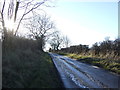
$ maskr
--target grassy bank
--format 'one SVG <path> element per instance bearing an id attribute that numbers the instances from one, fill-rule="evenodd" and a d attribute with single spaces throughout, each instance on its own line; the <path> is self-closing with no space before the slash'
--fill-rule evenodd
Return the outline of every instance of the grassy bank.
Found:
<path id="1" fill-rule="evenodd" d="M 33 44 L 35 47 L 35 45 L 34 41 L 31 40 L 29 44 L 29 40 L 25 39 L 24 40 L 19 38 L 16 39 L 18 40 L 13 40 L 14 43 L 13 45 L 10 45 L 8 42 L 9 46 L 3 53 L 2 60 L 2 87 L 5 88 L 55 88 L 62 87 L 62 84 L 60 80 L 57 72 L 51 59 L 51 58 L 48 53 L 43 52 L 36 49 L 36 48 L 32 48 L 31 50 L 31 46 L 33 47 Z M 8 48 L 10 47 L 14 47 L 14 45 L 15 43 L 16 48 Z M 23 45 L 18 45 L 20 44 L 17 42 L 19 42 Z"/>
<path id="2" fill-rule="evenodd" d="M 3 58 L 3 87 L 6 88 L 51 88 L 62 87 L 58 76 L 55 68 L 52 62 L 50 56 L 46 53 L 37 51 L 35 52 L 30 51 L 32 50 L 27 50 L 23 51 L 19 50 L 18 51 L 12 52 L 8 52 Z"/>
<path id="3" fill-rule="evenodd" d="M 113 72 L 119 74 L 120 74 L 120 60 L 115 60 L 106 58 L 94 57 L 96 56 L 92 57 L 94 56 L 88 56 L 77 54 L 64 53 L 60 53 L 58 54 L 64 55 L 71 58 L 76 59 L 76 60 L 81 62 L 86 63 L 100 67 Z"/>

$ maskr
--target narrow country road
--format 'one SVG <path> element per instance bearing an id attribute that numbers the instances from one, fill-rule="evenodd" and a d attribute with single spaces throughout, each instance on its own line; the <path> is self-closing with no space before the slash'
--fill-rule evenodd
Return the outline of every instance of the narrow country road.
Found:
<path id="1" fill-rule="evenodd" d="M 50 53 L 48 54 L 50 54 L 55 65 L 59 73 L 65 87 L 66 88 L 120 88 L 120 76 L 118 75 L 116 75 L 108 71 L 102 69 L 95 66 L 90 65 L 79 62 L 64 56 L 56 54 Z"/>

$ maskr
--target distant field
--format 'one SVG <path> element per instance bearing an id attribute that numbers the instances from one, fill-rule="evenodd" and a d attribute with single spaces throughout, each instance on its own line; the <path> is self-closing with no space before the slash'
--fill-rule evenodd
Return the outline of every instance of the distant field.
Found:
<path id="1" fill-rule="evenodd" d="M 66 56 L 81 62 L 86 63 L 100 67 L 113 72 L 119 74 L 120 74 L 120 60 L 115 60 L 104 58 L 95 57 L 91 56 L 86 56 L 78 54 L 64 53 L 57 53 L 65 56 Z"/>

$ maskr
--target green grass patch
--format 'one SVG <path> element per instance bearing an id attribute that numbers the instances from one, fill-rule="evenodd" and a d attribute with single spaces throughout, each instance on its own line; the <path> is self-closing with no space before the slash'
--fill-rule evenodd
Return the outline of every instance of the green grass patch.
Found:
<path id="1" fill-rule="evenodd" d="M 3 53 L 2 62 L 2 84 L 3 88 L 55 88 L 62 87 L 62 85 L 56 70 L 52 61 L 48 53 L 43 52 L 36 50 L 37 51 L 33 51 L 30 49 L 23 50 L 19 49 L 17 49 L 13 51 L 9 51 L 5 53 Z"/>
<path id="2" fill-rule="evenodd" d="M 34 88 L 38 87 L 36 88 L 58 88 L 62 87 L 62 84 L 57 74 L 56 70 L 52 61 L 49 55 L 46 53 L 43 58 L 44 61 L 42 62 L 40 66 L 39 71 L 36 72 L 37 78 L 35 78 L 31 86 L 30 87 Z"/>

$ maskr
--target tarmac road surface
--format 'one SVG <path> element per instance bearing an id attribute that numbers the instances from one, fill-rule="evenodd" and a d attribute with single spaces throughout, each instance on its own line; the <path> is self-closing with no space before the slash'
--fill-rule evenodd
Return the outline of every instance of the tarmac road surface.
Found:
<path id="1" fill-rule="evenodd" d="M 53 61 L 59 73 L 63 83 L 66 89 L 67 88 L 120 88 L 120 76 L 112 73 L 108 71 L 102 69 L 98 67 L 94 66 L 79 62 L 70 58 L 60 55 L 52 53 L 49 53 L 52 58 Z"/>

